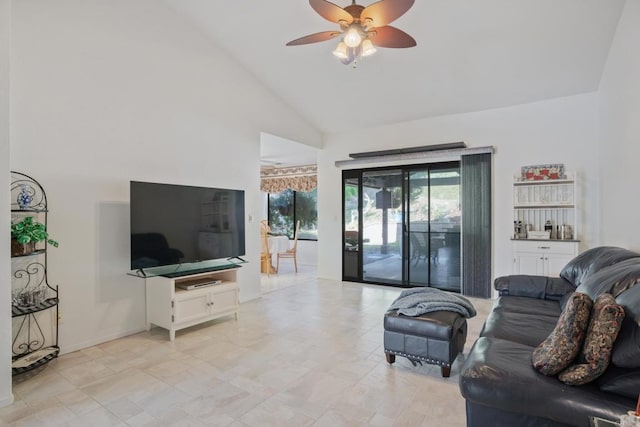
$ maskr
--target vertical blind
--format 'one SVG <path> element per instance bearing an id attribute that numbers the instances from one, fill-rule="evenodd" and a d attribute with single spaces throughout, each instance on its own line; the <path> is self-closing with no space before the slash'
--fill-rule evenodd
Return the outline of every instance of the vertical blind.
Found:
<path id="1" fill-rule="evenodd" d="M 467 296 L 489 298 L 491 294 L 491 268 L 492 264 L 491 223 L 491 164 L 492 158 L 490 153 L 461 156 L 461 199 L 462 221 L 462 294 Z"/>

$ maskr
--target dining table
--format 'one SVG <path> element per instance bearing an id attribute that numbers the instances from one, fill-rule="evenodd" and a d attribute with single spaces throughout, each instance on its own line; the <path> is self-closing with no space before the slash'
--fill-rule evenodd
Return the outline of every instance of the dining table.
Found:
<path id="1" fill-rule="evenodd" d="M 279 252 L 284 252 L 289 249 L 289 238 L 286 236 L 279 235 L 281 236 L 267 236 L 267 243 L 269 248 L 269 252 L 273 255 Z"/>

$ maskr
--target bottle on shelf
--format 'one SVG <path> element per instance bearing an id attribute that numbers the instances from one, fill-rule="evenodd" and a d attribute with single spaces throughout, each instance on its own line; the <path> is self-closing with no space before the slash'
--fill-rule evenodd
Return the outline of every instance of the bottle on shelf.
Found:
<path id="1" fill-rule="evenodd" d="M 574 238 L 573 235 L 572 227 L 570 225 L 564 224 L 563 224 L 561 228 L 561 235 L 563 240 L 571 240 Z"/>
<path id="2" fill-rule="evenodd" d="M 528 235 L 528 230 L 532 229 L 530 224 L 523 223 L 523 221 L 516 220 L 515 222 L 514 220 L 514 239 L 526 239 Z"/>

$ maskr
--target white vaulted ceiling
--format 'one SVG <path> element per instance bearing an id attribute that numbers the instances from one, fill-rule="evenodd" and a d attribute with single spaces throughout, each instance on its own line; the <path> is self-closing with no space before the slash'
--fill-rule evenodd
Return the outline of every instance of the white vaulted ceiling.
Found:
<path id="1" fill-rule="evenodd" d="M 440 115 L 468 112 L 513 105 L 597 90 L 600 78 L 624 3 L 618 0 L 418 0 L 406 14 L 392 24 L 413 36 L 418 43 L 417 47 L 406 49 L 379 49 L 376 54 L 361 61 L 356 69 L 342 65 L 331 53 L 338 40 L 302 46 L 284 47 L 288 41 L 308 34 L 338 28 L 314 13 L 307 0 L 239 1 L 219 0 L 164 0 L 175 10 L 185 16 L 286 102 L 324 132 L 338 132 Z M 350 4 L 350 0 L 335 0 L 340 7 Z M 357 2 L 366 6 L 376 0 Z"/>

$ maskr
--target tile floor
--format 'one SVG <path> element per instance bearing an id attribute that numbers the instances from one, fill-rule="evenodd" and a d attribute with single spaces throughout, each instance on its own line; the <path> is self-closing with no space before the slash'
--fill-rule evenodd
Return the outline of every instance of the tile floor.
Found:
<path id="1" fill-rule="evenodd" d="M 441 379 L 439 366 L 415 366 L 400 356 L 392 367 L 386 363 L 382 348 L 383 312 L 400 291 L 394 288 L 315 279 L 315 273 L 303 267 L 297 275 L 284 271 L 264 282 L 267 292 L 258 300 L 242 304 L 239 321 L 230 318 L 179 331 L 174 342 L 169 342 L 167 330 L 156 329 L 64 355 L 30 378 L 26 375 L 14 379 L 15 404 L 0 409 L 0 425 L 19 426 L 283 426 L 465 426 L 464 401 L 458 390 L 458 373 L 465 356 L 458 357 L 449 379 Z M 477 336 L 492 301 L 473 299 L 479 315 L 470 320 L 466 352 Z"/>

